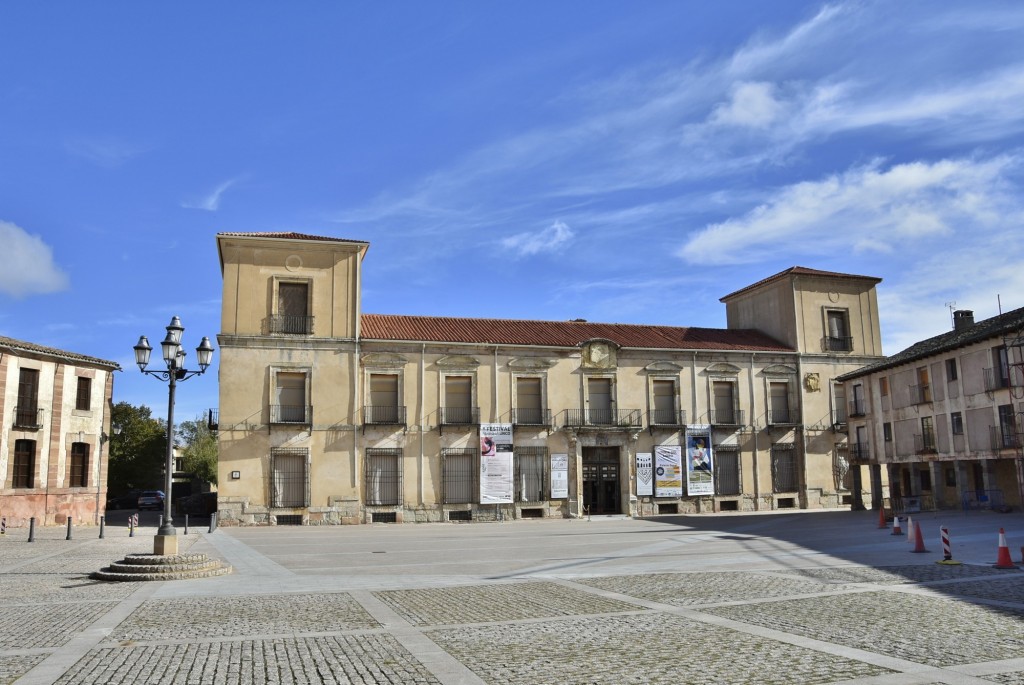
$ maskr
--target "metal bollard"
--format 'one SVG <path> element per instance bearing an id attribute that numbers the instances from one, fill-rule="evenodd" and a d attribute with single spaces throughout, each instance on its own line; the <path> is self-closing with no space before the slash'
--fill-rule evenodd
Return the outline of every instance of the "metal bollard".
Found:
<path id="1" fill-rule="evenodd" d="M 210 520 L 208 533 L 213 533 L 216 528 L 217 524 L 217 512 L 212 512 L 210 515 Z"/>
<path id="2" fill-rule="evenodd" d="M 35 521 L 36 521 L 35 517 L 30 517 L 29 535 L 28 542 L 35 542 Z"/>
<path id="3" fill-rule="evenodd" d="M 134 537 L 134 516 L 129 516 L 129 521 L 128 519 L 129 527 L 129 537 Z"/>
<path id="4" fill-rule="evenodd" d="M 184 533 L 185 536 L 189 535 L 188 534 L 188 514 L 185 514 Z"/>
<path id="5" fill-rule="evenodd" d="M 68 515 L 67 522 L 67 529 L 66 540 L 72 540 L 72 517 Z"/>
<path id="6" fill-rule="evenodd" d="M 104 539 L 105 520 L 105 516 L 100 516 L 99 523 L 99 539 Z"/>
<path id="7" fill-rule="evenodd" d="M 164 517 L 162 513 L 159 517 L 158 522 L 158 527 L 162 527 L 164 522 Z"/>

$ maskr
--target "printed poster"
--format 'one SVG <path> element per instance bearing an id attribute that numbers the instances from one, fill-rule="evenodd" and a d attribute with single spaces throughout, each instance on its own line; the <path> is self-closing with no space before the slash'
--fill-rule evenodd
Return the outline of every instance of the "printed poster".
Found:
<path id="1" fill-rule="evenodd" d="M 637 496 L 652 496 L 654 492 L 654 478 L 653 453 L 636 453 L 636 468 Z"/>
<path id="2" fill-rule="evenodd" d="M 680 446 L 656 446 L 654 454 L 655 484 L 655 497 L 681 497 L 683 493 L 682 482 L 682 451 Z"/>
<path id="3" fill-rule="evenodd" d="M 557 499 L 568 498 L 568 467 L 569 461 L 568 454 L 562 453 L 551 454 L 551 466 L 550 471 L 551 485 L 551 499 Z"/>
<path id="4" fill-rule="evenodd" d="M 686 434 L 687 460 L 687 491 L 689 495 L 714 495 L 713 460 L 711 437 L 711 427 L 707 425 L 694 425 L 687 427 Z"/>
<path id="5" fill-rule="evenodd" d="M 480 424 L 480 448 L 481 452 L 480 465 L 480 504 L 489 504 L 512 503 L 514 482 L 512 428 L 512 424 Z"/>

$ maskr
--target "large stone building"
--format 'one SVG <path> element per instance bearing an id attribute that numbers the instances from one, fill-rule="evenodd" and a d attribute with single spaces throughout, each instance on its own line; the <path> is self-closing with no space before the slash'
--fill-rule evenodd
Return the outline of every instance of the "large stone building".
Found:
<path id="1" fill-rule="evenodd" d="M 4 475 L 0 495 L 0 512 L 11 526 L 26 525 L 32 516 L 41 524 L 63 524 L 70 515 L 75 523 L 97 523 L 105 501 L 108 454 L 104 447 L 109 433 L 112 404 L 113 372 L 120 369 L 117 363 L 0 336 L 0 417 L 3 423 L 0 432 L 0 474 Z"/>
<path id="2" fill-rule="evenodd" d="M 727 329 L 365 314 L 361 310 L 361 271 L 368 243 L 290 233 L 218 235 L 224 287 L 220 342 L 219 471 L 220 521 L 227 523 L 346 523 L 701 512 L 834 507 L 858 503 L 867 483 L 850 463 L 845 434 L 845 400 L 833 378 L 880 359 L 881 348 L 875 287 L 880 279 L 794 267 L 722 298 L 727 310 Z"/>
<path id="3" fill-rule="evenodd" d="M 1024 409 L 1024 356 L 1024 309 L 1019 309 L 975 323 L 972 311 L 954 311 L 954 330 L 916 343 L 904 351 L 842 377 L 849 406 L 849 432 L 852 454 L 875 470 L 886 469 L 890 486 L 891 504 L 897 511 L 939 508 L 1020 506 L 1024 499 L 1024 472 L 1019 415 Z"/>

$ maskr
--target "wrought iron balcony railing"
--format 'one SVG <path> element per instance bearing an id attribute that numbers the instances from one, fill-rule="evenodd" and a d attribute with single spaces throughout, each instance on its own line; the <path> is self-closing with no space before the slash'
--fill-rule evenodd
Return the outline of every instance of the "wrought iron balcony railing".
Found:
<path id="1" fill-rule="evenodd" d="M 986 391 L 990 392 L 1009 387 L 1009 375 L 1007 369 L 999 368 L 983 368 Z"/>
<path id="2" fill-rule="evenodd" d="M 275 315 L 268 318 L 268 323 L 269 333 L 274 334 L 309 335 L 313 333 L 313 328 L 314 316 Z"/>
<path id="3" fill-rule="evenodd" d="M 915 449 L 918 454 L 927 454 L 937 452 L 934 430 L 926 430 L 921 434 L 917 434 L 914 436 L 915 442 Z"/>
<path id="4" fill-rule="evenodd" d="M 996 450 L 1007 449 L 1019 449 L 1021 445 L 1020 435 L 1015 431 L 1015 427 L 1011 425 L 1006 425 L 1002 426 L 990 426 L 990 437 L 992 449 Z"/>
<path id="5" fill-rule="evenodd" d="M 799 419 L 796 410 L 786 409 L 781 409 L 769 410 L 767 416 L 768 424 L 776 426 L 783 425 L 795 425 L 799 424 Z"/>
<path id="6" fill-rule="evenodd" d="M 642 411 L 637 409 L 568 409 L 564 413 L 564 425 L 573 426 L 642 427 Z"/>
<path id="7" fill-rule="evenodd" d="M 513 408 L 511 416 L 513 425 L 526 426 L 526 425 L 541 426 L 551 426 L 551 414 L 550 410 L 537 408 Z"/>
<path id="8" fill-rule="evenodd" d="M 687 415 L 685 410 L 663 409 L 650 410 L 648 419 L 651 426 L 682 426 L 686 425 Z"/>
<path id="9" fill-rule="evenodd" d="M 870 455 L 869 445 L 866 443 L 851 443 L 849 450 L 849 456 L 851 461 L 857 463 L 864 463 L 869 461 Z"/>
<path id="10" fill-rule="evenodd" d="M 916 405 L 932 403 L 932 398 L 930 384 L 921 384 L 917 385 L 911 385 L 910 390 L 911 402 Z"/>
<path id="11" fill-rule="evenodd" d="M 439 409 L 440 415 L 440 421 L 441 425 L 477 425 L 480 423 L 478 407 L 442 407 Z"/>
<path id="12" fill-rule="evenodd" d="M 853 336 L 825 336 L 822 341 L 822 349 L 826 352 L 848 352 L 853 350 Z"/>
<path id="13" fill-rule="evenodd" d="M 846 424 L 848 419 L 847 412 L 847 408 L 844 406 L 837 406 L 832 413 L 832 422 L 834 426 L 841 426 Z"/>
<path id="14" fill-rule="evenodd" d="M 219 430 L 219 410 L 211 408 L 208 414 L 208 426 L 209 430 L 214 431 Z"/>
<path id="15" fill-rule="evenodd" d="M 39 430 L 42 426 L 43 409 L 35 406 L 18 406 L 15 408 L 14 427 L 23 430 Z"/>
<path id="16" fill-rule="evenodd" d="M 270 405 L 270 422 L 273 424 L 311 424 L 312 406 L 294 405 Z"/>
<path id="17" fill-rule="evenodd" d="M 862 399 L 853 399 L 849 401 L 849 417 L 862 417 L 866 415 L 866 402 Z"/>
<path id="18" fill-rule="evenodd" d="M 364 407 L 364 424 L 369 425 L 395 425 L 406 426 L 406 406 L 378 405 L 368 405 Z"/>
<path id="19" fill-rule="evenodd" d="M 744 411 L 739 409 L 731 410 L 710 410 L 709 415 L 710 423 L 714 425 L 731 426 L 740 426 L 745 425 L 744 416 Z"/>

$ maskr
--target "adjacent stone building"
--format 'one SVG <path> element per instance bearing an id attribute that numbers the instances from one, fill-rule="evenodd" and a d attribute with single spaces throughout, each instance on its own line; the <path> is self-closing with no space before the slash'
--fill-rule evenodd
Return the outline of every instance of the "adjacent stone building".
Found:
<path id="1" fill-rule="evenodd" d="M 766 510 L 781 508 L 829 508 L 858 504 L 868 485 L 850 461 L 846 438 L 846 400 L 835 378 L 881 358 L 875 278 L 794 267 L 724 297 L 728 323 L 725 329 L 560 321 L 536 321 L 366 314 L 361 311 L 361 272 L 369 243 L 293 233 L 230 233 L 217 236 L 223 279 L 219 412 L 219 516 L 222 523 L 265 524 L 396 522 Z"/>
<path id="2" fill-rule="evenodd" d="M 113 372 L 121 369 L 117 363 L 0 336 L 0 474 L 4 475 L 0 495 L 0 513 L 10 526 L 26 525 L 32 516 L 42 525 L 65 523 L 70 515 L 76 523 L 97 523 L 105 502 L 108 454 L 105 445 L 109 434 L 112 403 Z"/>
<path id="3" fill-rule="evenodd" d="M 1019 507 L 1024 501 L 1024 473 L 1019 415 L 1024 411 L 1024 309 L 1019 309 L 975 323 L 971 311 L 955 311 L 954 330 L 919 342 L 901 352 L 842 377 L 849 406 L 850 451 L 859 463 L 870 465 L 873 472 L 886 471 L 890 485 L 890 505 L 898 511 L 940 508 Z"/>

